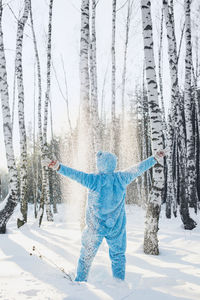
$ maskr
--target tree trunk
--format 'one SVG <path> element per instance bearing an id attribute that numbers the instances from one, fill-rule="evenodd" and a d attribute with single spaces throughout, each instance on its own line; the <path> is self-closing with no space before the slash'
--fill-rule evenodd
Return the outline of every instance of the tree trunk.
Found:
<path id="1" fill-rule="evenodd" d="M 118 161 L 121 167 L 119 168 L 125 168 L 125 162 L 124 151 L 126 151 L 127 144 L 126 137 L 126 132 L 127 128 L 125 128 L 125 100 L 126 80 L 127 61 L 127 57 L 128 45 L 129 39 L 130 21 L 131 15 L 132 5 L 130 2 L 130 0 L 128 0 L 127 16 L 126 21 L 126 31 L 125 36 L 124 53 L 123 62 L 122 81 L 122 88 L 121 101 L 122 115 L 120 125 L 120 146 L 121 150 L 119 154 Z"/>
<path id="2" fill-rule="evenodd" d="M 44 113 L 43 134 L 43 143 L 44 149 L 42 157 L 43 158 L 47 157 L 48 150 L 47 141 L 47 132 L 48 114 L 48 110 L 50 99 L 51 78 L 51 49 L 52 29 L 52 16 L 53 4 L 53 0 L 50 0 L 49 5 L 49 16 L 48 31 L 47 52 L 47 84 L 45 96 Z M 49 179 L 48 172 L 49 172 L 48 168 L 44 167 L 43 166 L 44 171 L 43 180 L 44 200 L 46 205 L 46 209 L 47 221 L 53 221 L 53 215 L 51 209 L 50 197 L 49 186 Z"/>
<path id="3" fill-rule="evenodd" d="M 191 86 L 192 70 L 192 55 L 191 32 L 191 25 L 190 8 L 191 0 L 184 0 L 185 12 L 185 39 L 186 43 L 185 64 L 185 78 L 184 95 L 185 115 L 186 129 L 186 133 L 187 141 L 186 139 L 187 155 L 187 167 L 188 185 L 189 201 L 189 205 L 195 209 L 195 212 L 197 212 L 197 175 L 196 171 L 195 152 L 195 146 L 194 133 L 193 126 L 194 128 L 193 117 L 193 112 L 194 106 L 192 102 L 193 101 L 192 96 Z"/>
<path id="4" fill-rule="evenodd" d="M 111 152 L 115 152 L 116 145 L 115 138 L 115 118 L 116 118 L 115 114 L 116 90 L 116 65 L 115 48 L 116 28 L 116 0 L 113 0 L 112 3 L 112 43 L 111 47 L 112 65 L 112 75 L 111 90 L 112 96 L 111 101 L 112 99 L 111 112 L 111 137 L 110 142 L 111 140 L 111 147 L 110 145 Z"/>
<path id="5" fill-rule="evenodd" d="M 187 230 L 190 227 L 195 226 L 195 222 L 189 217 L 188 198 L 187 188 L 186 157 L 186 141 L 185 143 L 184 113 L 182 105 L 182 101 L 181 97 L 179 93 L 178 74 L 178 64 L 176 42 L 175 33 L 175 29 L 173 13 L 173 7 L 171 7 L 171 14 L 170 14 L 167 0 L 163 0 L 163 6 L 166 25 L 167 34 L 168 42 L 168 52 L 170 69 L 171 85 L 171 107 L 172 125 L 174 128 L 174 138 L 177 142 L 178 160 L 179 161 L 178 172 L 179 177 L 175 179 L 179 181 L 175 184 L 178 186 L 179 191 L 177 194 L 180 198 L 176 200 L 180 203 L 180 212 L 184 226 Z M 172 172 L 173 168 L 173 161 L 174 159 L 173 154 L 173 150 L 169 144 L 168 166 L 169 172 L 173 173 Z M 170 187 L 169 191 L 173 191 L 173 186 L 172 189 Z M 171 174 L 168 176 L 172 176 Z"/>
<path id="6" fill-rule="evenodd" d="M 167 160 L 167 188 L 166 207 L 166 216 L 167 218 L 171 218 L 171 213 L 172 205 L 175 200 L 174 182 L 173 173 L 173 157 L 174 159 L 173 153 L 174 135 L 174 129 L 172 123 L 171 114 L 169 114 L 168 119 L 168 124 L 167 143 L 168 149 L 170 149 Z"/>
<path id="7" fill-rule="evenodd" d="M 97 78 L 97 69 L 96 48 L 96 0 L 92 0 L 92 6 L 91 25 L 91 29 L 90 50 L 90 70 L 91 90 L 91 113 L 92 125 L 93 135 L 94 147 L 94 151 L 96 154 L 99 149 L 100 151 L 100 126 L 98 108 L 98 99 Z"/>
<path id="8" fill-rule="evenodd" d="M 27 187 L 27 150 L 26 131 L 25 126 L 24 103 L 24 96 L 23 73 L 22 61 L 23 45 L 24 29 L 27 21 L 30 9 L 30 0 L 24 0 L 24 11 L 22 17 L 19 19 L 18 24 L 17 33 L 16 52 L 15 67 L 16 67 L 15 71 L 17 80 L 18 96 L 18 115 L 19 125 L 20 147 L 20 192 L 21 208 L 21 212 L 22 218 L 18 218 L 17 223 L 18 227 L 22 226 L 27 221 L 28 202 L 26 193 Z"/>
<path id="9" fill-rule="evenodd" d="M 42 105 L 42 93 L 41 74 L 41 69 L 39 55 L 36 37 L 35 33 L 34 26 L 32 11 L 32 5 L 31 0 L 30 1 L 31 5 L 30 12 L 31 28 L 32 32 L 34 49 L 37 68 L 38 94 L 38 129 L 39 145 L 41 153 L 40 153 L 42 157 L 44 149 L 43 144 L 42 123 L 42 117 L 41 113 Z M 38 194 L 39 189 L 39 185 L 38 187 L 37 192 L 38 197 L 40 200 L 40 210 L 39 217 L 40 215 L 39 221 L 39 225 L 41 224 L 43 215 L 44 207 L 45 192 L 42 184 L 42 192 Z M 42 169 L 41 176 L 41 180 L 43 184 L 44 173 L 45 171 L 43 167 Z M 39 172 L 37 178 L 37 183 L 39 184 Z M 38 163 L 38 168 L 40 167 Z"/>
<path id="10" fill-rule="evenodd" d="M 152 29 L 151 8 L 151 2 L 148 0 L 141 0 L 142 21 L 143 27 L 144 50 L 145 62 L 145 67 L 147 84 L 148 92 L 148 102 L 150 114 L 151 132 L 151 137 L 152 149 L 154 153 L 158 149 L 162 148 L 162 120 L 158 102 L 158 95 L 157 82 L 155 68 L 154 52 L 153 47 L 153 33 Z M 144 252 L 148 254 L 159 255 L 158 240 L 157 236 L 161 201 L 161 197 L 163 186 L 163 170 L 160 165 L 156 165 L 153 169 L 153 183 L 148 202 L 147 209 L 145 226 L 144 241 Z"/>
<path id="11" fill-rule="evenodd" d="M 3 12 L 2 0 L 0 0 L 0 91 L 2 112 L 3 122 L 3 127 L 4 141 L 6 153 L 7 163 L 9 175 L 9 180 L 10 188 L 9 193 L 6 199 L 6 203 L 4 208 L 0 212 L 0 234 L 6 232 L 6 225 L 14 210 L 18 202 L 19 197 L 18 192 L 19 187 L 18 184 L 17 172 L 14 155 L 12 131 L 12 123 L 9 104 L 9 98 L 7 78 L 6 63 L 4 48 L 3 38 L 2 23 L 2 10 Z"/>
<path id="12" fill-rule="evenodd" d="M 132 7 L 133 2 L 131 3 L 130 4 L 130 0 L 128 0 L 127 18 L 126 21 L 126 34 L 125 38 L 124 53 L 123 69 L 122 76 L 122 94 L 121 98 L 122 104 L 122 124 L 124 123 L 125 109 L 125 102 L 124 104 L 126 81 L 126 77 L 127 61 L 127 57 L 128 45 L 129 39 L 130 23 Z"/>
<path id="13" fill-rule="evenodd" d="M 49 16 L 48 31 L 47 54 L 47 89 L 45 95 L 44 113 L 44 117 L 43 132 L 42 129 L 41 106 L 41 76 L 39 56 L 37 46 L 33 23 L 32 21 L 32 29 L 35 53 L 37 63 L 38 79 L 38 126 L 40 146 L 42 157 L 42 161 L 47 155 L 48 150 L 47 143 L 47 133 L 48 111 L 48 107 L 50 94 L 51 80 L 51 45 L 52 23 L 52 18 L 53 0 L 50 0 L 49 5 Z M 47 219 L 49 221 L 53 221 L 53 216 L 51 210 L 49 191 L 48 170 L 44 165 L 42 168 L 42 191 L 40 199 L 40 210 L 38 214 L 39 226 L 41 225 L 43 217 L 44 210 L 44 206 L 46 203 L 46 207 Z"/>
<path id="14" fill-rule="evenodd" d="M 78 156 L 79 166 L 86 171 L 91 171 L 91 166 L 94 166 L 94 155 L 92 138 L 92 134 L 90 108 L 90 89 L 89 66 L 89 47 L 90 43 L 89 20 L 89 0 L 82 0 L 81 11 L 81 27 L 80 50 L 80 113 L 78 127 Z M 81 204 L 80 217 L 80 226 L 82 230 L 85 225 L 85 214 L 87 194 L 84 188 L 80 187 L 80 200 Z"/>

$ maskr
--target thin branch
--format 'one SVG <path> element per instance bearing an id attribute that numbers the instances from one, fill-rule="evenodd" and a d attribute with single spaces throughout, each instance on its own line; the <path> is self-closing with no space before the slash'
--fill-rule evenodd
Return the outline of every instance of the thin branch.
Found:
<path id="1" fill-rule="evenodd" d="M 178 63 L 180 55 L 181 48 L 183 39 L 184 31 L 185 27 L 185 23 L 184 21 L 183 27 L 181 32 L 181 36 L 180 39 L 178 52 L 177 59 L 177 63 Z"/>
<path id="2" fill-rule="evenodd" d="M 20 21 L 19 18 L 17 18 L 14 12 L 10 6 L 11 5 L 7 4 L 5 5 L 8 6 L 8 7 L 10 10 L 15 19 L 16 19 L 17 23 L 21 22 Z M 33 40 L 28 34 L 24 33 L 24 37 L 25 36 L 31 39 L 32 40 Z M 26 25 L 30 27 L 32 26 L 29 24 L 28 23 L 28 21 Z"/>
<path id="3" fill-rule="evenodd" d="M 72 129 L 70 117 L 69 110 L 69 104 L 68 89 L 67 80 L 65 67 L 64 62 L 62 55 L 61 54 L 61 59 L 64 76 L 64 79 L 66 91 L 66 98 L 67 112 L 69 125 L 71 133 L 72 133 Z"/>
<path id="4" fill-rule="evenodd" d="M 100 1 L 101 0 L 97 0 L 97 1 L 95 5 L 95 9 L 97 6 Z"/>
<path id="5" fill-rule="evenodd" d="M 64 79 L 65 83 L 66 89 L 66 94 L 65 96 L 60 85 L 57 74 L 55 67 L 52 61 L 52 66 L 54 73 L 55 77 L 58 87 L 59 90 L 61 95 L 65 102 L 67 107 L 68 122 L 69 124 L 70 130 L 72 133 L 72 128 L 70 119 L 69 114 L 68 98 L 67 85 L 66 73 L 64 65 L 63 58 L 61 57 L 62 62 L 62 66 L 65 80 Z"/>
<path id="6" fill-rule="evenodd" d="M 115 11 L 117 12 L 123 8 L 129 0 L 126 0 L 124 4 L 119 8 Z"/>

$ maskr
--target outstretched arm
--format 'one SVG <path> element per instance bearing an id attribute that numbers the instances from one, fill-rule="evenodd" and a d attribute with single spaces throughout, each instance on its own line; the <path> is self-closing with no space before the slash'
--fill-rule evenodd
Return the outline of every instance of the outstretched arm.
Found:
<path id="1" fill-rule="evenodd" d="M 157 151 L 155 155 L 150 157 L 136 165 L 129 168 L 124 171 L 120 173 L 123 182 L 127 185 L 131 183 L 133 181 L 139 176 L 152 167 L 157 163 L 159 159 L 165 156 L 165 151 L 163 150 L 159 150 L 161 151 Z"/>
<path id="2" fill-rule="evenodd" d="M 70 178 L 73 180 L 74 180 L 86 187 L 90 189 L 92 189 L 94 188 L 97 176 L 98 175 L 92 174 L 90 174 L 79 171 L 64 165 L 55 160 L 56 161 L 52 161 L 48 159 L 46 161 L 46 165 L 50 168 L 57 171 L 57 173 L 61 174 Z"/>
<path id="3" fill-rule="evenodd" d="M 76 170 L 72 168 L 65 166 L 61 164 L 58 170 L 57 171 L 58 173 L 68 177 L 76 181 L 86 187 L 90 189 L 93 189 L 95 185 L 97 175 L 93 174 L 90 174 Z"/>

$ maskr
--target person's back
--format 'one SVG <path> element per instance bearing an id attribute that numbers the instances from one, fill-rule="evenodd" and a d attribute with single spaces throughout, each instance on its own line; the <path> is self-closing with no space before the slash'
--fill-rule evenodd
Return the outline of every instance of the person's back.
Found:
<path id="1" fill-rule="evenodd" d="M 100 151 L 97 155 L 97 168 L 99 173 L 97 174 L 94 186 L 89 190 L 88 199 L 87 217 L 86 221 L 88 226 L 90 226 L 92 221 L 94 227 L 94 222 L 97 226 L 96 227 L 97 230 L 98 224 L 100 224 L 110 228 L 116 224 L 117 220 L 125 209 L 125 202 L 126 186 L 123 182 L 120 176 L 120 172 L 114 172 L 116 167 L 117 161 L 116 156 L 108 152 L 104 152 Z"/>
<path id="2" fill-rule="evenodd" d="M 125 203 L 126 187 L 137 177 L 156 164 L 157 160 L 152 156 L 137 165 L 125 171 L 114 172 L 117 164 L 117 157 L 112 153 L 99 151 L 97 154 L 97 164 L 98 174 L 88 174 L 68 167 L 61 164 L 56 161 L 47 160 L 46 164 L 56 170 L 59 173 L 68 177 L 78 182 L 89 189 L 87 210 L 86 215 L 86 222 L 87 226 L 82 235 L 82 246 L 77 271 L 76 281 L 87 281 L 88 276 L 91 264 L 104 237 L 109 245 L 109 253 L 112 265 L 113 277 L 123 280 L 125 277 L 125 270 L 126 230 L 126 224 Z M 156 154 L 158 158 L 164 156 L 164 151 L 158 151 Z"/>

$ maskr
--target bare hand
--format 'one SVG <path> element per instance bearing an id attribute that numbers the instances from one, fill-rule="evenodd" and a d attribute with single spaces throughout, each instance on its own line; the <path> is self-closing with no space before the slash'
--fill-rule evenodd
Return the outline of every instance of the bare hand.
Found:
<path id="1" fill-rule="evenodd" d="M 155 157 L 162 158 L 166 155 L 164 150 L 158 150 L 155 155 Z"/>
<path id="2" fill-rule="evenodd" d="M 49 158 L 45 158 L 47 159 L 44 159 L 42 163 L 43 163 L 43 165 L 54 170 L 58 170 L 60 163 L 56 160 L 50 160 Z"/>

